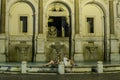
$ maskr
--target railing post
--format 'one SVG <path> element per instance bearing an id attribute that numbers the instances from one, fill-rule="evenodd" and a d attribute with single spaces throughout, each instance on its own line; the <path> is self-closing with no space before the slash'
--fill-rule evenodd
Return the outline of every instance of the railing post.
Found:
<path id="1" fill-rule="evenodd" d="M 27 73 L 27 62 L 26 61 L 22 61 L 21 66 L 21 73 Z"/>
<path id="2" fill-rule="evenodd" d="M 58 64 L 58 73 L 60 74 L 64 74 L 65 72 L 65 70 L 63 62 L 60 62 L 60 64 Z"/>
<path id="3" fill-rule="evenodd" d="M 102 61 L 98 61 L 97 64 L 97 72 L 99 73 L 103 73 L 103 62 Z"/>

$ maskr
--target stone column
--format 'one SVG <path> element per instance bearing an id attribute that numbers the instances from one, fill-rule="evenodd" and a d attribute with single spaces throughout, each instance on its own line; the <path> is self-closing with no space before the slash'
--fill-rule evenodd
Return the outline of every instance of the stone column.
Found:
<path id="1" fill-rule="evenodd" d="M 115 28 L 114 23 L 114 8 L 115 10 L 114 5 L 114 0 L 110 0 L 109 3 L 109 8 L 110 20 L 110 44 L 109 42 L 110 48 L 110 56 L 111 62 L 118 61 L 120 60 L 119 47 L 119 43 L 117 38 L 115 37 L 117 36 L 111 35 L 111 34 L 115 34 L 115 31 L 114 26 Z M 119 30 L 119 29 L 120 28 L 116 29 Z M 118 33 L 119 33 L 119 32 L 118 31 Z"/>
<path id="2" fill-rule="evenodd" d="M 102 61 L 98 61 L 97 64 L 97 72 L 99 73 L 103 73 L 103 62 Z"/>
<path id="3" fill-rule="evenodd" d="M 26 61 L 22 61 L 21 66 L 21 73 L 27 73 L 27 62 Z"/>
<path id="4" fill-rule="evenodd" d="M 43 36 L 38 36 L 37 45 L 37 51 L 36 58 L 36 62 L 42 62 L 46 61 L 46 54 L 44 54 L 45 52 L 45 40 L 41 37 Z"/>
<path id="5" fill-rule="evenodd" d="M 79 34 L 79 0 L 75 0 L 75 33 L 78 34 Z"/>
<path id="6" fill-rule="evenodd" d="M 111 49 L 112 45 L 110 44 L 112 43 L 111 36 L 112 38 L 111 34 L 114 34 L 114 11 L 113 0 L 109 0 L 109 17 L 110 29 L 110 34 L 108 35 L 110 35 L 109 39 L 110 37 L 109 44 L 109 54 L 111 55 Z M 112 57 L 113 56 L 111 56 L 111 57 Z M 109 58 L 109 60 L 110 60 L 110 59 Z"/>
<path id="7" fill-rule="evenodd" d="M 1 0 L 0 1 L 0 28 L 1 26 Z"/>
<path id="8" fill-rule="evenodd" d="M 111 61 L 112 62 L 117 62 L 115 61 L 119 62 L 120 60 L 119 45 L 119 39 L 115 38 L 117 37 L 112 37 L 111 40 L 111 51 L 110 49 L 111 53 L 110 55 Z"/>
<path id="9" fill-rule="evenodd" d="M 39 2 L 38 6 L 39 4 L 38 8 L 39 6 L 38 10 L 39 8 L 38 13 L 39 11 L 38 16 L 39 14 L 38 23 L 38 33 L 42 34 L 43 32 L 43 0 L 39 0 Z"/>
<path id="10" fill-rule="evenodd" d="M 110 34 L 114 34 L 114 9 L 113 0 L 110 0 L 109 3 L 109 11 L 110 17 L 109 15 L 110 19 Z"/>
<path id="11" fill-rule="evenodd" d="M 5 12 L 6 8 L 6 0 L 1 0 L 1 24 L 0 29 L 0 33 L 5 33 L 5 18 L 6 12 L 5 14 L 6 10 Z"/>
<path id="12" fill-rule="evenodd" d="M 64 74 L 65 73 L 64 66 L 63 62 L 60 62 L 59 66 L 58 64 L 58 73 L 60 74 Z"/>
<path id="13" fill-rule="evenodd" d="M 76 39 L 78 38 L 75 38 L 75 48 L 74 61 L 84 61 L 83 54 L 82 46 L 83 48 L 82 43 L 82 42 L 80 38 Z"/>

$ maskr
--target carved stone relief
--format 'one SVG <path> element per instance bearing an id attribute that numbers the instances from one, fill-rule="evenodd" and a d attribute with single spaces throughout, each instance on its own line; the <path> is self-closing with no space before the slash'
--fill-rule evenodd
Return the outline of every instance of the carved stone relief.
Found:
<path id="1" fill-rule="evenodd" d="M 56 27 L 52 26 L 48 28 L 48 37 L 56 37 L 57 35 L 57 31 Z"/>
<path id="2" fill-rule="evenodd" d="M 23 42 L 15 46 L 17 56 L 15 57 L 17 57 L 17 61 L 32 61 L 32 57 L 31 46 L 26 44 L 27 43 L 23 43 Z"/>
<path id="3" fill-rule="evenodd" d="M 27 43 L 22 42 L 20 43 L 16 43 L 18 44 L 13 43 L 8 47 L 10 47 L 9 50 L 9 61 L 18 61 L 16 62 L 23 61 L 32 61 L 32 46 L 27 44 Z"/>
<path id="4" fill-rule="evenodd" d="M 84 49 L 84 60 L 87 61 L 93 61 L 102 60 L 102 56 L 100 50 L 100 48 L 96 45 L 94 43 L 90 44 L 92 43 L 87 43 L 89 44 L 85 46 Z"/>
<path id="5" fill-rule="evenodd" d="M 49 46 L 47 50 L 48 50 L 46 54 L 47 59 L 46 57 L 47 61 L 54 60 L 58 60 L 58 59 L 62 60 L 64 55 L 68 55 L 68 53 L 66 47 L 63 43 L 59 42 L 54 42 L 56 43 L 53 43 Z"/>

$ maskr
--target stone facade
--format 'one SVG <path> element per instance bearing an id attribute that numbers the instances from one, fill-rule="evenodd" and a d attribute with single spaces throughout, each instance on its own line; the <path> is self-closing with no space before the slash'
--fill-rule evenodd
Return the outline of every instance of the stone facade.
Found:
<path id="1" fill-rule="evenodd" d="M 119 34 L 120 30 L 120 11 L 120 1 L 118 0 L 0 0 L 0 24 L 0 34 L 0 57 L 1 57 L 0 61 L 7 62 L 5 61 L 13 62 L 20 61 L 24 61 L 43 62 L 48 61 L 51 59 L 58 59 L 58 56 L 61 60 L 64 55 L 66 55 L 70 58 L 75 60 L 76 61 L 96 61 L 100 60 L 105 61 L 120 61 L 120 38 Z"/>

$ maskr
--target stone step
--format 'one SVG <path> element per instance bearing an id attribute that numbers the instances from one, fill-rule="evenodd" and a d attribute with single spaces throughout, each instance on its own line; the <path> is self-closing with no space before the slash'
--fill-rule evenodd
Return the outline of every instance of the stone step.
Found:
<path id="1" fill-rule="evenodd" d="M 88 73 L 97 72 L 97 65 L 77 65 L 79 66 L 65 67 L 65 73 Z M 33 64 L 35 65 L 27 65 L 26 70 L 27 70 L 26 73 L 57 73 L 58 71 L 58 67 L 47 67 L 43 66 L 36 64 L 38 65 Z M 21 73 L 21 64 L 13 65 L 15 64 L 7 64 L 5 65 L 0 65 L 0 73 L 1 73 L 12 72 L 10 73 L 14 72 Z M 103 67 L 103 73 L 106 72 L 115 72 L 120 71 L 120 65 L 118 64 L 104 64 Z"/>
<path id="2" fill-rule="evenodd" d="M 58 68 L 45 67 L 41 67 L 37 66 L 39 67 L 28 67 L 27 69 L 27 73 L 43 73 L 41 72 L 46 73 L 57 73 L 58 72 Z M 65 70 L 66 73 L 72 73 L 85 72 L 91 72 L 91 67 L 66 67 Z M 3 72 L 21 72 L 21 67 L 14 67 L 10 66 L 12 67 L 3 66 L 1 68 L 0 66 L 0 71 Z"/>

